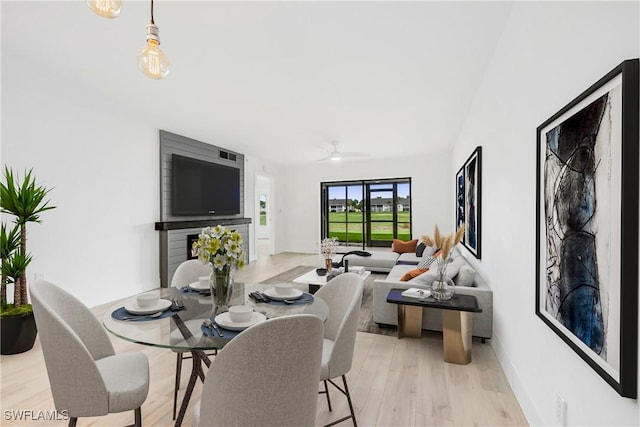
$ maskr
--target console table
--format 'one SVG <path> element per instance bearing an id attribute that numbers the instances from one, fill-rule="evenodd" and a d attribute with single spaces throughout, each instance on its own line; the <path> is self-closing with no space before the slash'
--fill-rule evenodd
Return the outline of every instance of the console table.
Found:
<path id="1" fill-rule="evenodd" d="M 387 302 L 398 305 L 398 338 L 407 337 L 421 337 L 422 325 L 422 308 L 437 308 L 442 310 L 443 340 L 443 350 L 445 362 L 464 365 L 471 362 L 473 313 L 483 312 L 475 296 L 456 294 L 448 301 L 437 301 L 432 296 L 422 299 L 402 296 L 403 289 L 394 288 L 389 291 L 387 298 Z"/>

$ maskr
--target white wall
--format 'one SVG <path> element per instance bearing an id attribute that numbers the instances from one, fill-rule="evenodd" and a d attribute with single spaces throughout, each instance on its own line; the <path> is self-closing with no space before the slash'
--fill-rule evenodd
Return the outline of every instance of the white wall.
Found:
<path id="1" fill-rule="evenodd" d="M 475 263 L 494 290 L 494 347 L 530 422 L 539 425 L 560 425 L 555 413 L 556 392 L 568 401 L 568 425 L 639 425 L 639 408 L 636 400 L 622 398 L 535 315 L 535 201 L 536 127 L 625 59 L 639 56 L 639 3 L 553 2 L 521 3 L 517 1 L 452 155 L 452 170 L 457 170 L 477 144 L 483 147 L 482 261 Z"/>
<path id="2" fill-rule="evenodd" d="M 28 247 L 34 258 L 28 270 L 28 281 L 38 274 L 70 291 L 86 304 L 95 305 L 159 286 L 158 255 L 158 233 L 153 229 L 159 215 L 159 177 L 158 130 L 101 110 L 93 109 L 85 104 L 67 101 L 72 89 L 67 86 L 63 89 L 56 80 L 50 81 L 51 89 L 46 90 L 17 57 L 3 54 L 2 107 L 2 163 L 21 173 L 32 166 L 38 181 L 53 189 L 49 196 L 56 209 L 43 213 L 41 224 L 28 224 Z"/>
<path id="3" fill-rule="evenodd" d="M 286 167 L 283 185 L 279 187 L 279 206 L 284 207 L 283 220 L 285 225 L 276 231 L 281 234 L 282 244 L 279 249 L 283 251 L 314 253 L 319 252 L 320 226 L 320 182 L 361 179 L 412 177 L 412 236 L 417 239 L 424 234 L 432 234 L 435 224 L 444 232 L 452 232 L 454 223 L 453 196 L 453 180 L 450 165 L 450 151 L 433 153 L 427 156 L 411 156 L 380 160 L 345 161 L 338 163 L 327 162 Z"/>

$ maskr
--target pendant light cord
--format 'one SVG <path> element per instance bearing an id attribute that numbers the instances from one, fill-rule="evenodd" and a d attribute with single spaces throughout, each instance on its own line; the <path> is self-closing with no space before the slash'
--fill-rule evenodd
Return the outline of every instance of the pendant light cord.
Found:
<path id="1" fill-rule="evenodd" d="M 151 24 L 155 24 L 153 14 L 154 2 L 155 1 L 151 0 Z"/>

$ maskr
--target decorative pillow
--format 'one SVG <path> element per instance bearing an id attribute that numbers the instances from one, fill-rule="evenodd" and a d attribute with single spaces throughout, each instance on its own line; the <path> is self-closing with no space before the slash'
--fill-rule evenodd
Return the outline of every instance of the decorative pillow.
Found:
<path id="1" fill-rule="evenodd" d="M 393 239 L 392 247 L 392 251 L 400 254 L 405 253 L 413 253 L 416 251 L 416 247 L 419 240 L 415 239 L 410 241 L 404 241 L 396 239 Z"/>
<path id="2" fill-rule="evenodd" d="M 446 277 L 452 279 L 457 276 L 462 266 L 466 264 L 466 260 L 461 256 L 453 256 L 446 269 Z M 410 282 L 415 283 L 426 285 L 430 285 L 433 280 L 437 277 L 437 269 L 435 265 L 431 268 L 430 268 L 428 272 L 410 280 Z"/>
<path id="3" fill-rule="evenodd" d="M 410 280 L 428 271 L 428 268 L 424 269 L 422 268 L 418 268 L 409 271 L 403 275 L 400 279 L 400 281 L 405 282 Z"/>
<path id="4" fill-rule="evenodd" d="M 422 257 L 429 256 L 433 256 L 437 251 L 439 249 L 434 246 L 426 246 L 423 253 L 422 252 Z"/>
<path id="5" fill-rule="evenodd" d="M 470 265 L 466 264 L 461 267 L 459 272 L 456 277 L 455 282 L 456 286 L 474 287 L 475 286 L 474 282 L 476 274 L 477 274 L 475 270 Z"/>
<path id="6" fill-rule="evenodd" d="M 423 256 L 422 261 L 418 263 L 417 268 L 422 269 L 428 269 L 435 262 L 436 258 L 433 256 Z"/>
<path id="7" fill-rule="evenodd" d="M 421 242 L 417 244 L 416 248 L 416 252 L 415 252 L 417 257 L 422 257 L 426 247 L 425 243 Z"/>

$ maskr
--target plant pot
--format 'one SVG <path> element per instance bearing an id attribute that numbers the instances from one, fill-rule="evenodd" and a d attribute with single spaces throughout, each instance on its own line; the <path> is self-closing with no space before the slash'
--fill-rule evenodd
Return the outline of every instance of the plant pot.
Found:
<path id="1" fill-rule="evenodd" d="M 0 354 L 7 355 L 22 353 L 28 351 L 33 347 L 37 333 L 37 329 L 33 313 L 25 315 L 0 317 L 0 328 L 1 332 L 0 349 Z"/>

